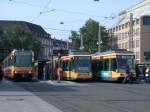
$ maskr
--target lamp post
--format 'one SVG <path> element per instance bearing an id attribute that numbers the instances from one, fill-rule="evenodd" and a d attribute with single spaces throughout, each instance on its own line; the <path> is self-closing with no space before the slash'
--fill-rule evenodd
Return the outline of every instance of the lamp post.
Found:
<path id="1" fill-rule="evenodd" d="M 129 51 L 134 51 L 134 49 L 133 46 L 134 48 L 133 43 L 133 13 L 130 13 L 130 32 L 129 45 Z"/>
<path id="2" fill-rule="evenodd" d="M 83 50 L 84 49 L 83 42 L 83 37 L 81 32 L 80 35 L 80 50 Z"/>
<path id="3" fill-rule="evenodd" d="M 101 42 L 102 44 L 101 37 L 101 27 L 102 26 L 98 25 L 98 52 L 102 51 L 101 50 Z M 101 0 L 92 0 L 95 2 L 99 2 Z"/>
<path id="4" fill-rule="evenodd" d="M 98 25 L 98 52 L 102 51 L 101 50 L 101 42 L 102 44 L 101 37 L 101 27 L 102 26 Z"/>

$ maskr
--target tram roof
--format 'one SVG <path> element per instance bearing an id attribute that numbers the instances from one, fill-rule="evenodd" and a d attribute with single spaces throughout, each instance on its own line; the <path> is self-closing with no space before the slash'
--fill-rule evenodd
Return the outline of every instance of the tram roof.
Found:
<path id="1" fill-rule="evenodd" d="M 85 51 L 73 50 L 69 52 L 69 55 L 90 55 L 90 53 Z"/>
<path id="2" fill-rule="evenodd" d="M 119 50 L 113 50 L 101 52 L 97 52 L 94 54 L 92 55 L 102 55 L 115 53 L 118 54 L 123 54 L 121 53 L 126 54 L 130 54 L 128 53 L 133 54 L 133 52 L 132 51 L 128 51 L 123 49 L 124 50 L 120 49 L 117 49 Z"/>

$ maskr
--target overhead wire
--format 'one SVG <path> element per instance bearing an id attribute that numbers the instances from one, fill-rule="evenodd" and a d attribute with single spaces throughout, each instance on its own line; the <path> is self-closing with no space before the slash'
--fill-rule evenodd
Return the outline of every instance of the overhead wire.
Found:
<path id="1" fill-rule="evenodd" d="M 82 15 L 91 16 L 99 17 L 101 16 L 89 14 L 82 12 L 70 11 L 62 9 L 52 9 L 55 11 L 61 12 L 75 14 L 80 15 L 84 16 Z M 42 13 L 48 13 L 52 11 L 50 10 L 46 11 Z"/>
<path id="2" fill-rule="evenodd" d="M 38 12 L 40 13 L 32 19 L 31 22 L 33 22 L 38 19 L 41 15 L 42 13 L 40 12 L 43 12 L 48 6 L 52 1 L 53 0 L 49 0 L 43 8 L 42 11 Z"/>
<path id="3" fill-rule="evenodd" d="M 74 31 L 76 30 L 72 30 L 60 29 L 47 27 L 42 27 L 45 29 L 47 29 L 59 31 L 64 31 L 69 32 Z M 75 31 L 78 32 L 80 31 Z"/>
<path id="4" fill-rule="evenodd" d="M 9 0 L 10 2 L 14 2 L 20 4 L 29 5 L 27 6 L 37 7 L 38 8 L 42 6 L 38 5 L 35 5 L 27 2 L 16 0 Z"/>
<path id="5" fill-rule="evenodd" d="M 88 16 L 93 16 L 91 17 L 95 16 L 93 17 L 103 18 L 106 23 L 106 19 L 113 19 L 116 17 L 106 17 L 102 16 L 104 17 L 100 16 L 91 14 L 89 14 L 82 12 L 70 11 L 62 9 L 52 9 L 48 11 L 45 10 L 52 1 L 53 0 L 49 0 L 43 8 L 42 11 L 39 12 L 38 15 L 33 18 L 30 22 L 33 22 L 38 19 L 41 15 L 41 14 L 46 13 L 48 13 L 52 11 L 56 11 L 61 12 L 74 14 L 78 15 L 82 15 L 83 17 L 83 15 Z M 27 2 L 16 0 L 9 0 L 11 3 L 12 1 L 17 3 L 22 4 L 28 5 L 34 7 L 38 7 L 38 8 L 42 6 L 32 4 Z M 45 28 L 43 29 L 48 29 L 60 31 L 73 31 L 71 30 L 60 29 L 50 28 Z"/>

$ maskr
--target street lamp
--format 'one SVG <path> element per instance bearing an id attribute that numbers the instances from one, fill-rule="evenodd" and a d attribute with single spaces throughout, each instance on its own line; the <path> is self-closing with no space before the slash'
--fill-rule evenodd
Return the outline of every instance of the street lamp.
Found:
<path id="1" fill-rule="evenodd" d="M 84 49 L 83 42 L 83 37 L 81 32 L 80 34 L 80 40 L 81 38 L 80 43 L 80 50 L 83 50 Z"/>
<path id="2" fill-rule="evenodd" d="M 101 42 L 102 44 L 101 37 L 101 27 L 102 26 L 98 25 L 98 49 L 99 53 L 101 50 Z"/>
<path id="3" fill-rule="evenodd" d="M 129 51 L 134 51 L 133 44 L 133 13 L 130 13 L 130 32 L 129 45 Z"/>
<path id="4" fill-rule="evenodd" d="M 41 11 L 40 14 L 52 12 L 56 10 L 57 9 L 52 9 L 48 11 Z"/>
<path id="5" fill-rule="evenodd" d="M 61 20 L 60 24 L 64 24 L 63 20 L 62 22 Z"/>

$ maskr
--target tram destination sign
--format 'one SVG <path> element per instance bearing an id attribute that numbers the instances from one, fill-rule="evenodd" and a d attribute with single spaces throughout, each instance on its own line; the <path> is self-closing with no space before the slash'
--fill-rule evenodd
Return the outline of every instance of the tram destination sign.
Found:
<path id="1" fill-rule="evenodd" d="M 53 56 L 58 56 L 60 53 L 61 56 L 68 55 L 69 51 L 67 50 L 53 50 Z"/>

